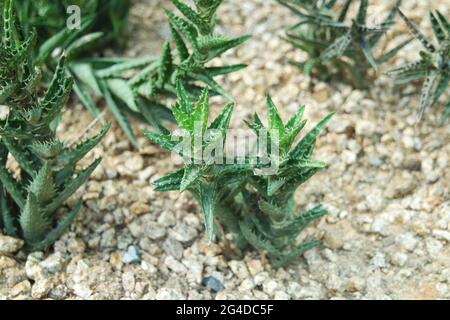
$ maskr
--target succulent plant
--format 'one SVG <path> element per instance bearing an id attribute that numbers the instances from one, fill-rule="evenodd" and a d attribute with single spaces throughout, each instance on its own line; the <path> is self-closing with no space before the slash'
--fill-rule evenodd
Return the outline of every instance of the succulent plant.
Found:
<path id="1" fill-rule="evenodd" d="M 195 9 L 180 0 L 170 0 L 182 14 L 183 18 L 168 10 L 165 11 L 170 23 L 171 39 L 164 44 L 161 53 L 158 57 L 145 57 L 128 59 L 120 58 L 101 58 L 87 59 L 71 66 L 77 85 L 75 90 L 85 105 L 96 114 L 100 113 L 90 97 L 89 91 L 105 98 L 108 106 L 131 141 L 137 146 L 137 141 L 128 120 L 127 114 L 133 115 L 156 128 L 160 128 L 163 120 L 173 120 L 173 116 L 166 104 L 166 100 L 176 96 L 175 81 L 182 81 L 189 93 L 195 95 L 199 93 L 203 87 L 209 87 L 213 93 L 232 99 L 225 89 L 216 82 L 215 78 L 241 69 L 246 66 L 242 64 L 213 67 L 207 66 L 209 62 L 248 39 L 248 35 L 235 38 L 231 38 L 215 33 L 216 19 L 216 12 L 223 0 L 201 0 L 195 1 Z"/>
<path id="2" fill-rule="evenodd" d="M 390 60 L 402 48 L 410 41 L 404 42 L 394 48 L 375 57 L 373 51 L 393 23 L 396 15 L 396 11 L 401 1 L 397 1 L 384 21 L 377 25 L 368 25 L 367 20 L 369 0 L 360 0 L 359 8 L 356 16 L 349 18 L 349 10 L 354 0 L 347 0 L 337 9 L 337 0 L 320 1 L 276 0 L 300 17 L 300 21 L 287 29 L 286 40 L 298 48 L 306 52 L 308 56 L 306 61 L 298 62 L 290 61 L 290 63 L 300 67 L 309 75 L 316 71 L 321 79 L 328 79 L 332 74 L 348 75 L 355 87 L 362 88 L 368 85 L 367 78 L 369 69 L 377 69 L 379 65 Z"/>
<path id="3" fill-rule="evenodd" d="M 101 32 L 102 36 L 97 39 L 94 46 L 98 48 L 108 42 L 117 42 L 122 43 L 124 39 L 123 34 L 125 28 L 127 24 L 127 20 L 131 4 L 131 0 L 21 0 L 13 2 L 24 33 L 27 34 L 35 28 L 37 31 L 39 44 L 46 43 L 46 47 L 53 43 L 54 48 L 67 48 L 75 41 L 83 35 L 96 32 Z M 80 9 L 81 23 L 79 28 L 71 30 L 66 26 L 71 13 L 68 9 L 77 5 Z"/>
<path id="4" fill-rule="evenodd" d="M 57 139 L 55 132 L 59 117 L 70 93 L 73 81 L 66 76 L 64 58 L 60 61 L 51 82 L 43 95 L 39 95 L 40 74 L 33 64 L 32 50 L 37 35 L 33 32 L 23 41 L 17 32 L 16 18 L 13 12 L 12 0 L 4 0 L 0 38 L 0 104 L 1 108 L 0 127 L 0 225 L 10 235 L 24 239 L 27 250 L 42 250 L 56 241 L 77 215 L 81 207 L 81 201 L 62 217 L 58 211 L 64 203 L 88 178 L 99 163 L 100 159 L 95 160 L 87 167 L 79 172 L 75 168 L 78 162 L 97 144 L 107 131 L 107 126 L 96 136 L 83 142 L 72 148 L 65 146 L 63 142 Z M 13 159 L 18 167 L 12 170 L 9 159 Z"/>
<path id="5" fill-rule="evenodd" d="M 180 131 L 144 132 L 147 137 L 164 148 L 182 156 L 185 162 L 185 167 L 154 181 L 157 191 L 177 190 L 191 192 L 199 204 L 204 217 L 207 239 L 212 242 L 215 234 L 222 239 L 221 229 L 233 233 L 236 245 L 240 248 L 252 247 L 267 253 L 275 266 L 284 265 L 319 243 L 315 240 L 298 242 L 298 236 L 310 222 L 326 214 L 324 208 L 320 205 L 302 212 L 297 211 L 295 207 L 294 194 L 298 187 L 323 168 L 326 164 L 311 159 L 316 139 L 320 132 L 333 114 L 328 115 L 296 144 L 293 143 L 307 122 L 302 119 L 304 107 L 300 108 L 287 123 L 283 122 L 271 98 L 267 99 L 269 126 L 265 127 L 256 113 L 248 124 L 249 128 L 255 131 L 258 141 L 268 140 L 267 156 L 260 158 L 247 154 L 240 159 L 230 157 L 220 150 L 226 143 L 227 131 L 233 108 L 233 103 L 226 105 L 216 119 L 208 124 L 209 112 L 208 93 L 205 89 L 194 104 L 179 81 L 177 85 L 178 100 L 172 109 L 179 128 L 184 134 L 181 145 L 177 140 L 180 136 Z"/>
<path id="6" fill-rule="evenodd" d="M 450 24 L 446 18 L 438 11 L 430 12 L 430 18 L 432 26 L 437 42 L 435 43 L 427 39 L 423 33 L 398 9 L 400 15 L 417 40 L 419 40 L 425 49 L 420 52 L 420 60 L 403 66 L 387 73 L 395 77 L 397 83 L 405 83 L 424 78 L 423 86 L 421 94 L 419 114 L 417 118 L 421 119 L 427 109 L 436 104 L 445 91 L 449 91 L 450 73 Z M 450 116 L 450 101 L 448 101 L 445 107 L 442 119 L 443 121 Z"/>

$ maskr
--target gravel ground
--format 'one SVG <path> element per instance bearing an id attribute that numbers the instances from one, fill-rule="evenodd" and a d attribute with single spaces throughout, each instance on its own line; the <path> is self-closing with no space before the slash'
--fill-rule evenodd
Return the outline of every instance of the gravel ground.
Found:
<path id="1" fill-rule="evenodd" d="M 296 20 L 288 11 L 269 0 L 226 0 L 221 10 L 220 31 L 230 35 L 253 34 L 253 39 L 223 58 L 224 62 L 247 62 L 250 67 L 231 76 L 223 82 L 238 102 L 231 126 L 243 128 L 243 120 L 256 110 L 264 114 L 264 96 L 269 91 L 286 118 L 301 104 L 307 105 L 307 116 L 313 124 L 331 110 L 337 113 L 320 139 L 314 157 L 328 162 L 328 168 L 311 179 L 298 193 L 297 201 L 301 205 L 321 201 L 330 213 L 311 230 L 324 240 L 322 246 L 308 252 L 294 264 L 275 271 L 258 252 L 237 253 L 217 243 L 208 246 L 205 242 L 203 226 L 198 207 L 189 194 L 156 193 L 149 182 L 174 168 L 170 155 L 140 138 L 144 147 L 139 151 L 133 150 L 121 132 L 115 127 L 91 156 L 103 155 L 104 160 L 89 183 L 77 193 L 85 200 L 85 210 L 50 252 L 30 254 L 27 258 L 21 250 L 21 241 L 0 235 L 0 295 L 0 299 L 321 299 L 427 299 L 450 298 L 450 169 L 450 126 L 437 126 L 438 110 L 431 110 L 422 123 L 415 125 L 419 86 L 395 87 L 381 68 L 379 77 L 369 91 L 357 91 L 342 83 L 322 83 L 304 76 L 299 70 L 284 63 L 286 57 L 297 58 L 302 56 L 279 38 L 284 27 Z M 128 56 L 158 52 L 163 39 L 168 36 L 165 19 L 159 9 L 168 1 L 136 0 L 133 9 Z M 62 135 L 74 140 L 93 118 L 75 102 L 67 111 L 60 130 Z M 450 16 L 450 3 L 446 1 L 409 0 L 403 7 L 404 11 L 417 22 L 432 8 L 439 8 L 446 16 Z M 392 62 L 397 65 L 416 58 L 420 45 L 414 41 Z M 373 12 L 385 11 L 391 1 L 374 0 Z M 391 46 L 405 38 L 390 32 Z M 420 25 L 431 33 L 427 18 Z M 219 98 L 213 101 L 219 107 L 223 101 Z M 397 30 L 405 29 L 399 21 Z"/>

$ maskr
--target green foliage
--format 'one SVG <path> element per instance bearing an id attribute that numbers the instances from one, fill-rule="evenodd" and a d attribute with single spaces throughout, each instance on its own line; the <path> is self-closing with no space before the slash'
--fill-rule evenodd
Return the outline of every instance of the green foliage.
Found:
<path id="1" fill-rule="evenodd" d="M 2 112 L 0 119 L 0 203 L 1 212 L 0 224 L 9 235 L 24 238 L 27 250 L 41 250 L 55 242 L 76 216 L 81 207 L 81 202 L 63 216 L 58 218 L 57 211 L 63 204 L 87 179 L 99 163 L 100 159 L 96 160 L 83 170 L 77 172 L 76 165 L 99 141 L 107 131 L 107 126 L 97 136 L 82 142 L 74 148 L 65 147 L 63 143 L 56 138 L 55 127 L 72 87 L 72 80 L 66 76 L 64 58 L 60 61 L 52 80 L 43 95 L 39 95 L 40 78 L 38 70 L 34 68 L 31 53 L 36 36 L 33 32 L 23 41 L 18 33 L 11 0 L 4 0 L 3 6 L 0 54 L 0 104 Z M 14 159 L 19 169 L 11 171 L 8 162 L 8 158 Z"/>
<path id="2" fill-rule="evenodd" d="M 123 33 L 127 24 L 131 0 L 59 0 L 55 1 L 45 0 L 14 0 L 13 3 L 16 9 L 18 18 L 21 23 L 21 31 L 25 35 L 36 29 L 38 43 L 34 53 L 36 65 L 41 66 L 44 71 L 45 82 L 50 82 L 52 74 L 56 67 L 54 58 L 63 54 L 67 57 L 66 71 L 74 80 L 73 89 L 83 105 L 97 117 L 99 117 L 102 123 L 106 124 L 94 100 L 83 81 L 87 80 L 97 95 L 101 95 L 100 89 L 94 74 L 94 66 L 82 60 L 86 57 L 91 57 L 93 52 L 109 44 L 117 44 L 122 45 L 124 41 Z M 80 7 L 80 27 L 74 29 L 68 28 L 67 23 L 73 12 L 68 12 L 68 8 L 74 5 Z"/>
<path id="3" fill-rule="evenodd" d="M 137 146 L 137 141 L 129 123 L 127 114 L 131 114 L 157 128 L 161 128 L 161 121 L 174 119 L 166 104 L 167 98 L 175 97 L 175 82 L 181 81 L 190 94 L 198 94 L 204 87 L 208 87 L 212 93 L 224 96 L 231 100 L 229 93 L 216 82 L 216 77 L 240 70 L 246 66 L 241 64 L 216 67 L 207 67 L 209 62 L 248 39 L 248 36 L 230 38 L 215 33 L 216 11 L 223 0 L 201 0 L 195 1 L 195 9 L 180 0 L 170 0 L 182 14 L 181 17 L 166 9 L 166 14 L 169 20 L 172 39 L 164 44 L 161 53 L 158 57 L 147 57 L 130 59 L 116 58 L 103 58 L 87 59 L 74 64 L 71 68 L 77 83 L 76 91 L 84 105 L 95 113 L 99 113 L 90 97 L 90 93 L 95 93 L 106 98 L 108 105 L 121 126 L 133 143 Z"/>
<path id="4" fill-rule="evenodd" d="M 389 74 L 395 77 L 397 83 L 405 83 L 425 78 L 424 79 L 420 102 L 419 118 L 420 120 L 427 109 L 436 104 L 445 91 L 449 89 L 450 73 L 450 24 L 446 18 L 438 11 L 434 13 L 430 11 L 430 18 L 434 34 L 437 40 L 435 44 L 428 40 L 422 32 L 399 10 L 400 15 L 417 40 L 419 40 L 425 49 L 420 52 L 420 60 L 403 66 L 389 72 Z M 445 108 L 442 120 L 444 120 L 450 116 L 450 101 L 448 101 Z"/>
<path id="5" fill-rule="evenodd" d="M 109 42 L 123 42 L 123 32 L 126 25 L 131 4 L 131 0 L 19 0 L 15 0 L 14 3 L 17 14 L 25 34 L 28 34 L 33 28 L 37 30 L 39 41 L 44 41 L 50 38 L 54 43 L 54 47 L 68 48 L 70 44 L 81 36 L 90 33 L 101 32 L 103 37 L 95 43 L 97 48 Z M 78 6 L 81 10 L 80 14 L 81 16 L 83 28 L 79 30 L 69 30 L 67 27 L 67 20 L 73 12 L 68 12 L 69 6 Z"/>
<path id="6" fill-rule="evenodd" d="M 354 86 L 361 88 L 367 87 L 368 71 L 372 68 L 376 70 L 379 65 L 387 61 L 410 41 L 402 43 L 396 47 L 375 57 L 373 52 L 383 35 L 387 32 L 394 21 L 397 8 L 401 1 L 397 1 L 383 22 L 377 25 L 367 25 L 368 0 L 360 0 L 357 16 L 348 18 L 350 6 L 356 1 L 352 0 L 347 0 L 339 7 L 336 0 L 313 1 L 287 0 L 276 0 L 288 8 L 300 18 L 299 22 L 289 27 L 286 33 L 286 40 L 296 47 L 308 53 L 308 60 L 300 62 L 290 61 L 291 64 L 298 66 L 308 75 L 315 73 L 322 79 L 326 79 L 335 74 L 339 74 L 345 78 L 350 78 Z"/>
<path id="7" fill-rule="evenodd" d="M 208 93 L 205 89 L 198 100 L 194 104 L 179 81 L 177 86 L 178 100 L 173 107 L 173 112 L 179 127 L 184 133 L 181 144 L 177 142 L 178 132 L 144 132 L 146 136 L 169 151 L 175 152 L 182 156 L 185 162 L 184 168 L 168 174 L 154 182 L 157 191 L 179 190 L 191 192 L 200 204 L 204 217 L 207 239 L 212 242 L 215 234 L 220 237 L 221 227 L 234 234 L 236 245 L 241 248 L 249 246 L 267 253 L 275 266 L 284 265 L 319 243 L 315 240 L 298 243 L 297 239 L 302 230 L 312 221 L 327 213 L 320 205 L 303 212 L 298 212 L 295 207 L 294 194 L 298 187 L 326 165 L 322 162 L 311 159 L 316 139 L 320 132 L 332 115 L 328 115 L 296 144 L 293 143 L 307 122 L 302 119 L 304 107 L 300 108 L 288 122 L 284 123 L 270 97 L 267 102 L 269 126 L 265 127 L 256 113 L 248 125 L 262 141 L 265 136 L 271 143 L 266 160 L 252 158 L 252 154 L 247 154 L 241 159 L 229 159 L 221 150 L 226 141 L 227 130 L 233 109 L 233 103 L 226 105 L 214 121 L 208 123 L 209 114 Z M 261 175 L 257 172 L 269 169 L 274 163 L 277 167 L 271 174 Z"/>

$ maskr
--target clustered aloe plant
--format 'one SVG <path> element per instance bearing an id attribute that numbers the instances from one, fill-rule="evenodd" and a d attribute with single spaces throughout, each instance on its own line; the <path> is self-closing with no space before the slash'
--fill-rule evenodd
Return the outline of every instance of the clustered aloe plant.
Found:
<path id="1" fill-rule="evenodd" d="M 450 24 L 444 16 L 438 11 L 429 14 L 433 30 L 437 41 L 436 45 L 429 41 L 419 29 L 399 10 L 399 14 L 413 34 L 422 44 L 425 50 L 420 52 L 421 57 L 419 61 L 408 64 L 389 72 L 391 75 L 395 76 L 397 83 L 405 83 L 425 78 L 423 85 L 420 102 L 419 119 L 423 116 L 424 112 L 430 107 L 436 104 L 445 91 L 449 89 L 450 75 Z M 444 119 L 450 116 L 450 101 L 447 101 L 442 119 Z"/>
<path id="2" fill-rule="evenodd" d="M 125 113 L 134 115 L 155 127 L 160 127 L 161 120 L 174 120 L 165 102 L 166 98 L 175 96 L 175 81 L 182 81 L 192 94 L 197 94 L 205 86 L 211 89 L 215 94 L 219 94 L 232 99 L 225 89 L 216 82 L 215 77 L 243 69 L 245 65 L 241 64 L 216 67 L 206 66 L 209 62 L 248 39 L 247 35 L 236 38 L 231 38 L 215 33 L 216 19 L 216 12 L 223 0 L 195 0 L 195 10 L 180 0 L 170 0 L 184 17 L 178 16 L 166 9 L 166 14 L 169 20 L 172 39 L 164 44 L 161 54 L 157 57 L 146 57 L 130 59 L 116 58 L 101 58 L 87 59 L 71 65 L 70 69 L 76 80 L 76 86 L 75 90 L 85 105 L 96 114 L 100 113 L 91 99 L 88 90 L 105 98 L 108 106 L 131 141 L 137 146 L 137 141 Z M 176 46 L 176 52 L 171 46 Z"/>
<path id="3" fill-rule="evenodd" d="M 304 107 L 300 108 L 285 125 L 270 97 L 267 102 L 269 125 L 266 129 L 256 113 L 248 124 L 260 139 L 266 135 L 270 145 L 267 149 L 267 160 L 254 158 L 249 153 L 241 159 L 230 159 L 221 151 L 226 139 L 226 133 L 233 110 L 233 103 L 226 105 L 220 114 L 212 123 L 208 124 L 209 109 L 208 92 L 204 90 L 197 102 L 193 103 L 180 82 L 177 86 L 178 100 L 172 109 L 179 128 L 185 132 L 189 142 L 186 147 L 176 142 L 177 132 L 144 132 L 146 136 L 167 150 L 180 154 L 185 160 L 185 167 L 154 181 L 157 191 L 175 190 L 191 192 L 199 203 L 204 216 L 207 238 L 211 241 L 222 225 L 227 231 L 234 233 L 237 246 L 243 248 L 250 246 L 267 253 L 275 266 L 282 266 L 319 243 L 314 240 L 297 243 L 298 234 L 312 221 L 327 213 L 320 205 L 304 212 L 298 212 L 295 207 L 294 194 L 298 187 L 326 165 L 322 162 L 311 159 L 316 139 L 320 132 L 332 115 L 327 116 L 294 146 L 294 141 L 306 124 L 306 120 L 302 119 Z M 268 168 L 273 168 L 264 175 L 256 173 Z M 210 153 L 215 156 L 209 158 Z"/>
<path id="4" fill-rule="evenodd" d="M 348 18 L 348 12 L 354 0 L 346 0 L 336 11 L 337 0 L 315 1 L 283 0 L 276 0 L 300 17 L 300 21 L 287 29 L 286 40 L 296 47 L 301 49 L 308 54 L 307 60 L 302 62 L 289 62 L 302 68 L 307 75 L 316 71 L 323 80 L 334 74 L 349 75 L 355 87 L 366 87 L 368 84 L 367 80 L 368 72 L 371 68 L 376 69 L 380 65 L 395 56 L 397 52 L 405 46 L 409 41 L 404 42 L 394 48 L 375 57 L 373 52 L 383 35 L 387 32 L 394 21 L 397 9 L 402 1 L 396 1 L 393 7 L 384 21 L 377 25 L 371 25 L 367 23 L 368 0 L 361 0 L 356 17 Z"/>
<path id="5" fill-rule="evenodd" d="M 18 34 L 11 0 L 3 0 L 3 6 L 0 54 L 0 104 L 2 112 L 0 122 L 0 224 L 9 235 L 24 238 L 27 250 L 41 250 L 55 242 L 76 216 L 81 207 L 81 201 L 65 215 L 59 217 L 58 210 L 64 203 L 88 178 L 101 160 L 96 160 L 80 172 L 75 169 L 77 164 L 99 141 L 107 131 L 107 126 L 96 137 L 87 140 L 72 148 L 67 147 L 57 139 L 55 132 L 59 116 L 71 91 L 72 81 L 65 75 L 64 58 L 60 61 L 52 80 L 43 96 L 39 96 L 40 75 L 33 65 L 31 52 L 37 36 L 33 31 L 24 41 Z M 8 158 L 13 158 L 18 166 L 18 170 L 11 171 Z"/>

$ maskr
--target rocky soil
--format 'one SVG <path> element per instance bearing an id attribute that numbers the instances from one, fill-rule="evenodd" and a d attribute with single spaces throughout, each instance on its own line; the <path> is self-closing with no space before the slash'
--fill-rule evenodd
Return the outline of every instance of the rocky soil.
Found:
<path id="1" fill-rule="evenodd" d="M 103 155 L 104 160 L 89 183 L 77 193 L 85 200 L 85 210 L 51 251 L 34 253 L 27 257 L 21 250 L 21 241 L 0 235 L 0 299 L 331 299 L 427 299 L 450 298 L 450 125 L 439 126 L 437 120 L 441 110 L 431 109 L 421 123 L 415 123 L 420 85 L 395 86 L 383 73 L 389 66 L 381 68 L 378 78 L 368 92 L 355 90 L 343 83 L 324 83 L 305 77 L 300 70 L 286 64 L 284 59 L 303 57 L 280 38 L 285 27 L 296 20 L 287 10 L 270 0 L 226 0 L 220 12 L 220 31 L 230 35 L 252 34 L 254 38 L 223 58 L 227 62 L 249 63 L 249 67 L 223 80 L 237 101 L 232 127 L 243 127 L 243 120 L 256 110 L 264 115 L 264 96 L 269 91 L 286 118 L 301 104 L 306 104 L 310 126 L 330 111 L 337 112 L 325 134 L 320 137 L 314 157 L 327 162 L 328 168 L 313 178 L 298 191 L 298 205 L 322 202 L 330 213 L 311 230 L 323 240 L 322 246 L 310 251 L 290 266 L 275 271 L 258 252 L 230 252 L 220 243 L 206 245 L 199 209 L 189 194 L 155 192 L 149 182 L 174 168 L 170 155 L 141 138 L 142 150 L 134 150 L 116 126 L 91 156 Z M 135 0 L 131 21 L 128 55 L 133 56 L 148 53 L 157 53 L 168 31 L 160 8 L 169 1 Z M 60 132 L 69 139 L 77 139 L 93 119 L 75 100 L 67 111 Z M 450 3 L 446 1 L 409 0 L 403 6 L 405 13 L 419 23 L 431 8 L 438 8 L 446 17 L 450 16 Z M 421 45 L 413 41 L 392 63 L 396 65 L 416 58 Z M 386 11 L 391 1 L 373 0 L 373 12 Z M 391 31 L 392 45 L 406 38 Z M 431 33 L 428 19 L 423 19 L 421 26 Z M 214 98 L 215 106 L 220 107 L 224 100 Z M 406 30 L 399 20 L 396 29 Z"/>

